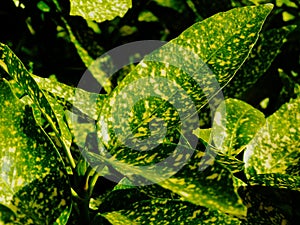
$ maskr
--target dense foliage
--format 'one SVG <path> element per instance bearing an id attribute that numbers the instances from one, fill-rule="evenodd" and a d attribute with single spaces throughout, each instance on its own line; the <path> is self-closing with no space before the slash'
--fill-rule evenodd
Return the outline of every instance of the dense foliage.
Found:
<path id="1" fill-rule="evenodd" d="M 299 135 L 300 131 L 300 28 L 300 4 L 299 0 L 253 1 L 159 0 L 143 1 L 116 0 L 112 1 L 58 0 L 6 0 L 0 2 L 0 15 L 2 31 L 0 35 L 0 141 L 0 224 L 293 224 L 300 219 Z M 134 55 L 125 59 L 127 65 L 109 77 L 104 72 L 114 71 L 112 58 L 104 53 L 115 47 L 135 41 L 148 39 L 164 41 L 164 45 L 143 57 Z"/>

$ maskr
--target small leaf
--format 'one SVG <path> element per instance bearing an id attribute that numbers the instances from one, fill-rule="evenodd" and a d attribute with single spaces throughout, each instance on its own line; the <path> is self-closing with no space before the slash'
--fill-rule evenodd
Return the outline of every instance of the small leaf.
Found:
<path id="1" fill-rule="evenodd" d="M 0 103 L 2 106 L 0 110 L 0 120 L 1 124 L 0 139 L 5 141 L 0 142 L 0 167 L 3 171 L 0 175 L 0 203 L 11 209 L 15 214 L 16 220 L 23 224 L 52 224 L 60 217 L 62 213 L 69 214 L 71 202 L 71 196 L 69 183 L 65 168 L 56 148 L 43 130 L 36 126 L 31 110 L 27 107 L 18 99 L 13 94 L 7 82 L 1 80 L 0 85 Z M 56 223 L 60 225 L 66 223 Z"/>
<path id="2" fill-rule="evenodd" d="M 107 20 L 111 20 L 115 18 L 117 16 L 123 17 L 128 10 L 128 9 L 132 7 L 132 3 L 131 0 L 110 0 L 112 1 L 105 0 L 99 1 L 77 0 L 70 0 L 71 6 L 71 8 L 70 15 L 81 16 L 85 19 L 88 20 L 94 20 L 99 23 L 104 21 Z"/>
<path id="3" fill-rule="evenodd" d="M 266 123 L 260 130 L 248 145 L 244 155 L 244 159 L 247 177 L 255 176 L 259 174 L 278 173 L 296 176 L 300 175 L 299 165 L 300 153 L 300 141 L 299 137 L 300 127 L 300 97 L 293 99 L 279 108 L 276 112 L 267 118 Z"/>
<path id="4" fill-rule="evenodd" d="M 264 125 L 265 121 L 264 114 L 250 105 L 242 101 L 234 99 L 227 99 L 221 103 L 217 109 L 215 115 L 212 130 L 212 135 L 215 147 L 221 152 L 230 156 L 234 156 L 239 154 L 252 139 L 260 128 Z"/>

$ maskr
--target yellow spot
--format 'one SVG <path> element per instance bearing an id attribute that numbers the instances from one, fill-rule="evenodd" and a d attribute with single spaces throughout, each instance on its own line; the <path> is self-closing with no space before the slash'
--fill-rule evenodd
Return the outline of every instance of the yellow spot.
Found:
<path id="1" fill-rule="evenodd" d="M 62 199 L 60 204 L 62 205 L 60 206 L 65 206 L 66 204 L 66 203 L 65 199 Z"/>
<path id="2" fill-rule="evenodd" d="M 38 198 L 40 199 L 43 199 L 44 196 L 42 192 L 41 191 Z"/>

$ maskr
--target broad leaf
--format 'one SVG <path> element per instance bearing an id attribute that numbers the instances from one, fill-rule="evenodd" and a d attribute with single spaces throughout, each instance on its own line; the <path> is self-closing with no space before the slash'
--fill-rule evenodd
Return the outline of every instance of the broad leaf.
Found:
<path id="1" fill-rule="evenodd" d="M 262 25 L 272 6 L 268 4 L 263 6 L 238 8 L 224 13 L 220 13 L 204 21 L 197 23 L 185 31 L 178 37 L 146 57 L 131 73 L 127 75 L 113 92 L 103 103 L 98 123 L 99 150 L 100 154 L 90 153 L 85 153 L 93 165 L 101 162 L 105 162 L 129 177 L 140 185 L 148 180 L 176 193 L 192 203 L 238 215 L 245 215 L 245 209 L 235 192 L 231 172 L 217 163 L 210 163 L 211 168 L 203 173 L 198 171 L 199 164 L 192 166 L 188 166 L 178 175 L 171 177 L 183 166 L 193 153 L 197 140 L 191 132 L 198 127 L 197 112 L 214 96 L 227 84 L 247 58 L 251 49 L 255 43 Z M 90 150 L 97 152 L 93 144 L 91 144 Z M 199 159 L 205 154 L 199 154 Z"/>
<path id="2" fill-rule="evenodd" d="M 264 114 L 250 105 L 242 101 L 234 99 L 227 99 L 219 105 L 216 111 L 213 123 L 212 132 L 212 137 L 215 147 L 220 151 L 230 156 L 239 154 L 252 139 L 260 128 L 264 125 L 265 121 Z"/>
<path id="3" fill-rule="evenodd" d="M 207 102 L 207 98 L 211 98 L 220 90 L 217 86 L 224 87 L 243 63 L 256 40 L 263 23 L 272 6 L 264 5 L 265 6 L 239 8 L 223 13 L 218 14 L 202 22 L 195 24 L 184 32 L 180 36 L 147 57 L 129 74 L 103 103 L 98 123 L 98 135 L 105 147 L 110 149 L 110 154 L 134 164 L 135 158 L 139 158 L 139 163 L 149 163 L 151 157 L 159 160 L 170 154 L 166 148 L 178 144 L 190 146 L 191 142 L 180 139 L 181 143 L 176 143 L 180 136 L 186 136 L 198 127 L 196 112 L 202 108 Z M 136 149 L 147 150 L 162 143 L 166 144 L 165 151 L 160 148 L 161 156 L 155 151 L 130 151 L 127 155 L 124 149 L 124 143 L 128 146 L 132 146 Z M 152 133 L 149 128 L 149 124 L 153 127 Z M 194 137 L 190 136 L 191 141 L 195 141 Z"/>
<path id="4" fill-rule="evenodd" d="M 300 141 L 299 137 L 300 127 L 300 97 L 298 97 L 285 104 L 271 116 L 267 118 L 266 123 L 260 130 L 249 144 L 244 154 L 244 159 L 246 172 L 249 177 L 255 176 L 259 174 L 278 173 L 296 176 L 300 175 L 299 165 L 300 153 Z"/>
<path id="5" fill-rule="evenodd" d="M 82 16 L 84 19 L 89 20 L 94 20 L 97 22 L 102 22 L 106 20 L 111 20 L 115 18 L 117 16 L 123 17 L 124 15 L 132 5 L 132 4 L 131 0 L 110 0 L 112 1 L 104 0 L 100 1 L 78 0 L 70 0 L 71 6 L 70 16 L 71 15 Z"/>
<path id="6" fill-rule="evenodd" d="M 255 177 L 251 177 L 248 182 L 252 185 L 269 186 L 280 188 L 286 188 L 290 190 L 293 190 L 300 191 L 300 176 L 294 176 L 286 174 L 274 173 L 270 173 L 266 174 L 260 174 Z"/>
<path id="7" fill-rule="evenodd" d="M 123 210 L 112 212 L 107 213 L 102 215 L 107 219 L 114 225 L 125 224 L 155 225 L 174 224 L 210 224 L 214 223 L 221 224 L 240 224 L 240 221 L 225 214 L 220 213 L 216 211 L 208 210 L 207 208 L 196 206 L 190 203 L 177 200 L 151 200 L 138 202 L 132 205 L 132 210 Z"/>
<path id="8" fill-rule="evenodd" d="M 71 197 L 68 179 L 63 163 L 55 147 L 43 130 L 36 126 L 31 110 L 15 97 L 7 83 L 2 80 L 0 83 L 0 103 L 2 106 L 0 112 L 1 124 L 0 139 L 6 141 L 0 143 L 0 166 L 2 170 L 0 177 L 0 203 L 11 209 L 14 213 L 16 217 L 16 221 L 18 221 L 22 224 L 54 224 L 58 218 L 65 217 L 64 223 L 57 221 L 56 224 L 65 224 L 70 212 Z"/>

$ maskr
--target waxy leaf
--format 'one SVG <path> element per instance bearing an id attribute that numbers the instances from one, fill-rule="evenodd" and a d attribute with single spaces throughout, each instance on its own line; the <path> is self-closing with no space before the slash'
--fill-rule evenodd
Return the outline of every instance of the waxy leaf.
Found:
<path id="1" fill-rule="evenodd" d="M 125 210 L 115 211 L 103 214 L 102 215 L 114 225 L 124 224 L 125 220 L 128 224 L 147 225 L 154 225 L 177 224 L 235 224 L 240 224 L 239 220 L 222 213 L 216 211 L 210 210 L 204 207 L 196 206 L 190 203 L 177 200 L 154 199 L 152 200 L 147 200 L 134 203 L 130 208 L 130 210 Z"/>
<path id="2" fill-rule="evenodd" d="M 246 91 L 255 84 L 258 80 L 268 69 L 275 58 L 280 52 L 280 49 L 289 33 L 291 33 L 295 28 L 295 26 L 289 26 L 268 30 L 261 33 L 257 42 L 253 48 L 249 56 L 243 65 L 232 80 L 229 85 L 225 87 L 223 91 L 224 95 L 228 97 L 241 98 Z"/>
<path id="3" fill-rule="evenodd" d="M 104 0 L 100 1 L 78 0 L 70 0 L 71 6 L 70 16 L 71 15 L 82 16 L 84 19 L 89 20 L 94 20 L 97 22 L 102 22 L 106 20 L 111 20 L 115 18 L 117 16 L 123 17 L 124 15 L 132 5 L 132 4 L 131 0 Z"/>
<path id="4" fill-rule="evenodd" d="M 254 7 L 237 8 L 224 13 L 220 13 L 190 27 L 178 37 L 146 57 L 131 73 L 127 75 L 105 100 L 102 106 L 97 124 L 98 134 L 99 139 L 98 144 L 99 150 L 95 149 L 95 145 L 87 146 L 92 152 L 86 152 L 88 160 L 94 165 L 105 162 L 138 183 L 148 180 L 176 193 L 186 200 L 198 205 L 238 215 L 245 215 L 245 208 L 235 191 L 230 171 L 217 163 L 210 164 L 211 168 L 203 173 L 197 169 L 199 165 L 188 166 L 179 174 L 174 175 L 183 166 L 193 153 L 197 139 L 192 133 L 200 125 L 196 115 L 206 103 L 214 96 L 229 82 L 248 56 L 258 37 L 259 32 L 266 17 L 272 9 L 272 5 L 268 4 Z M 204 154 L 199 154 L 200 159 Z M 139 178 L 134 179 L 135 175 Z"/>
<path id="5" fill-rule="evenodd" d="M 148 56 L 128 75 L 124 79 L 112 93 L 103 103 L 98 123 L 98 135 L 102 143 L 114 157 L 133 163 L 139 158 L 139 163 L 148 163 L 154 161 L 149 159 L 154 158 L 158 161 L 170 153 L 165 147 L 163 152 L 159 147 L 162 156 L 158 155 L 157 151 L 145 151 L 163 143 L 167 146 L 174 145 L 180 136 L 186 136 L 198 127 L 196 111 L 200 110 L 207 102 L 207 98 L 211 98 L 226 85 L 246 59 L 257 38 L 262 25 L 272 6 L 268 4 L 262 6 L 238 8 L 224 13 L 220 13 L 206 20 L 196 24 L 185 31 L 178 37 Z M 129 151 L 127 155 L 123 144 L 144 151 Z M 182 145 L 191 145 L 190 141 L 182 140 Z M 151 124 L 152 133 L 150 132 L 149 124 Z M 190 140 L 196 140 L 191 135 Z"/>
<path id="6" fill-rule="evenodd" d="M 250 105 L 242 101 L 235 99 L 227 99 L 221 103 L 217 109 L 214 119 L 212 130 L 212 136 L 214 143 L 215 147 L 221 152 L 230 156 L 238 155 L 252 139 L 260 128 L 264 125 L 265 121 L 264 114 Z"/>
<path id="7" fill-rule="evenodd" d="M 0 113 L 0 121 L 1 125 L 0 136 L 0 140 L 5 140 L 0 143 L 0 166 L 1 170 L 0 179 L 0 203 L 13 211 L 17 221 L 21 224 L 64 224 L 69 215 L 71 202 L 71 196 L 69 184 L 64 165 L 57 150 L 51 141 L 41 128 L 36 125 L 30 108 L 26 107 L 19 99 L 14 96 L 7 82 L 1 80 L 0 85 L 0 102 L 1 106 Z M 63 217 L 66 218 L 63 223 L 55 220 Z"/>
<path id="8" fill-rule="evenodd" d="M 244 159 L 246 171 L 248 177 L 254 177 L 259 174 L 279 173 L 283 174 L 287 174 L 295 176 L 299 176 L 300 174 L 299 166 L 300 152 L 300 141 L 299 137 L 300 127 L 300 97 L 298 97 L 280 107 L 276 112 L 267 118 L 266 123 L 260 130 L 248 145 L 244 154 Z"/>
<path id="9" fill-rule="evenodd" d="M 66 124 L 63 118 L 64 118 L 63 110 L 51 99 L 47 97 L 38 85 L 32 76 L 27 70 L 23 64 L 18 58 L 11 50 L 9 47 L 1 43 L 0 44 L 0 65 L 18 84 L 30 98 L 44 116 L 51 126 L 60 141 L 64 151 L 60 153 L 64 154 L 71 155 L 70 151 L 71 141 L 72 137 Z M 70 161 L 72 167 L 75 167 L 72 157 L 67 157 Z"/>

